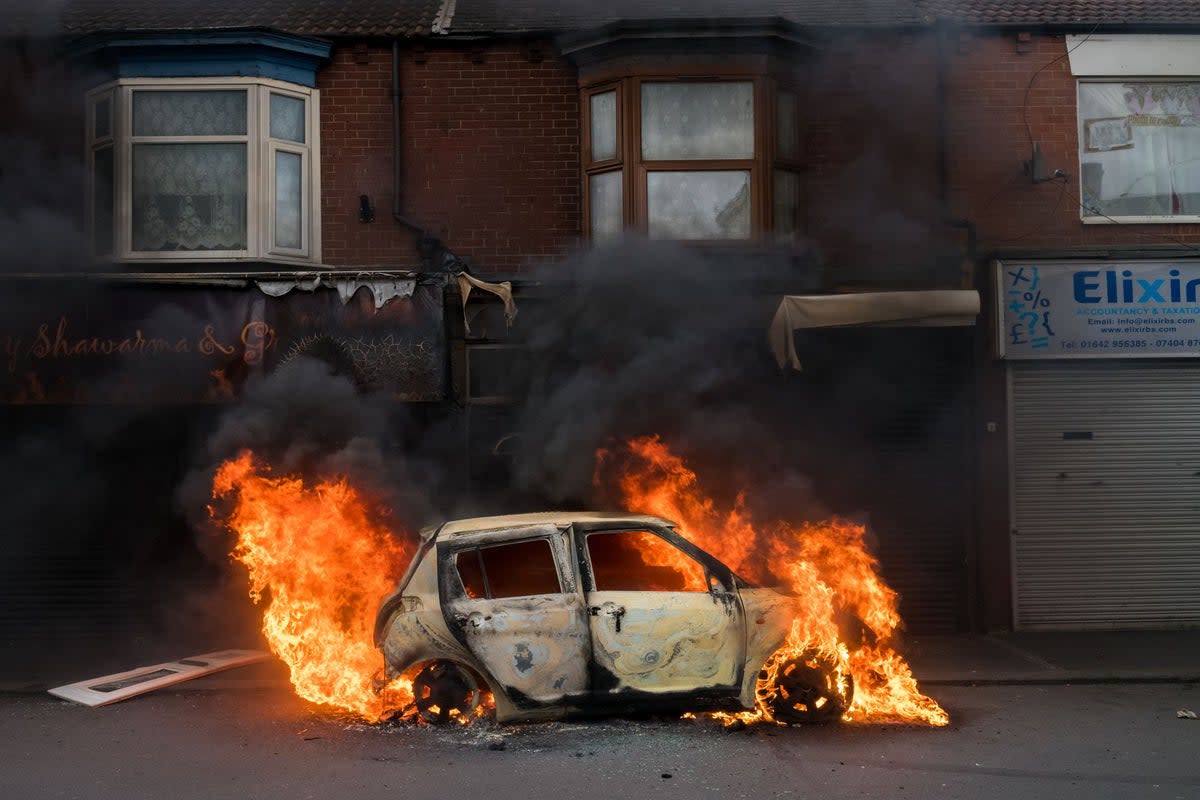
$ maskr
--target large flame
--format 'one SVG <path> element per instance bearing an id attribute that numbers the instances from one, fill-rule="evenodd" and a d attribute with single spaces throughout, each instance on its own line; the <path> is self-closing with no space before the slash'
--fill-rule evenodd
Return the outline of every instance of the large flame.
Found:
<path id="1" fill-rule="evenodd" d="M 222 501 L 222 520 L 238 537 L 231 556 L 248 567 L 251 598 L 263 605 L 263 630 L 271 650 L 287 664 L 295 691 L 305 699 L 353 713 L 372 721 L 380 719 L 385 709 L 375 680 L 383 668 L 382 654 L 372 643 L 373 624 L 380 600 L 391 590 L 413 553 L 371 511 L 375 507 L 341 476 L 308 482 L 297 476 L 275 476 L 248 451 L 220 466 L 214 480 L 213 497 Z M 404 704 L 397 697 L 406 687 L 393 684 L 383 695 L 391 706 Z"/>
<path id="2" fill-rule="evenodd" d="M 759 709 L 740 716 L 747 721 L 772 718 L 768 705 L 760 700 L 770 695 L 775 672 L 787 660 L 815 651 L 836 665 L 841 685 L 848 674 L 854 685 L 853 701 L 843 718 L 847 720 L 918 722 L 933 725 L 947 725 L 948 715 L 934 700 L 922 694 L 905 660 L 890 646 L 901 623 L 896 593 L 880 577 L 878 563 L 865 546 L 863 526 L 840 520 L 794 525 L 779 521 L 763 527 L 752 521 L 741 494 L 725 508 L 702 490 L 697 475 L 655 435 L 632 440 L 619 452 L 601 451 L 597 464 L 597 481 L 604 482 L 614 479 L 625 508 L 677 521 L 681 534 L 749 579 L 766 585 L 779 584 L 800 598 L 801 613 L 793 622 L 786 644 L 767 664 L 767 678 L 760 683 Z M 862 642 L 844 641 L 837 619 L 846 612 L 856 617 L 869 632 Z M 642 555 L 647 564 L 669 565 L 670 549 L 666 548 Z"/>
<path id="3" fill-rule="evenodd" d="M 309 480 L 293 475 L 276 475 L 247 451 L 221 465 L 213 482 L 214 514 L 238 536 L 231 556 L 248 568 L 251 598 L 263 605 L 263 631 L 272 650 L 287 664 L 296 693 L 308 700 L 347 711 L 371 721 L 413 702 L 410 679 L 398 679 L 380 692 L 382 657 L 372 640 L 373 621 L 381 598 L 390 593 L 413 551 L 382 522 L 376 505 L 340 476 Z M 697 476 L 655 436 L 630 441 L 622 454 L 601 453 L 597 477 L 616 469 L 619 488 L 627 508 L 679 521 L 682 534 L 744 576 L 765 584 L 783 583 L 805 611 L 794 620 L 786 644 L 767 664 L 758 710 L 737 716 L 747 721 L 771 720 L 768 700 L 776 671 L 790 659 L 815 651 L 836 665 L 840 687 L 850 677 L 856 690 L 845 720 L 910 721 L 944 726 L 949 718 L 936 702 L 920 693 L 908 666 L 890 644 L 900 623 L 896 594 L 880 579 L 877 561 L 866 551 L 863 527 L 839 520 L 818 524 L 760 526 L 752 522 L 741 496 L 725 508 L 702 492 Z M 840 613 L 855 615 L 871 634 L 862 642 L 844 641 L 837 621 Z M 669 568 L 680 555 L 673 548 L 645 546 L 640 558 L 647 564 Z"/>

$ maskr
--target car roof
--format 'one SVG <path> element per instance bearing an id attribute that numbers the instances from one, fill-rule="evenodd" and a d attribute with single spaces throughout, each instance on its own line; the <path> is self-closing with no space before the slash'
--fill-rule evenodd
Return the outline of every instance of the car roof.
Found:
<path id="1" fill-rule="evenodd" d="M 657 516 L 632 514 L 621 512 L 590 512 L 550 511 L 463 519 L 448 521 L 439 527 L 430 528 L 422 532 L 423 540 L 435 535 L 439 538 L 460 534 L 503 529 L 532 525 L 568 525 L 576 523 L 611 523 L 639 525 L 675 526 L 673 522 Z"/>

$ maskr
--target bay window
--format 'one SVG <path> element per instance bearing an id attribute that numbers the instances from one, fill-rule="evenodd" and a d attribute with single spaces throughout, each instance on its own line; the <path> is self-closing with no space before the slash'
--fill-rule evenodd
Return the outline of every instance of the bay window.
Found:
<path id="1" fill-rule="evenodd" d="M 318 141 L 318 91 L 307 87 L 266 79 L 198 78 L 120 80 L 93 91 L 88 96 L 91 237 L 96 256 L 123 261 L 154 261 L 255 260 L 311 263 L 320 261 Z"/>
<path id="2" fill-rule="evenodd" d="M 588 234 L 595 244 L 618 238 L 627 227 L 644 232 L 649 238 L 716 242 L 747 240 L 763 237 L 790 239 L 800 233 L 801 133 L 796 92 L 765 76 L 752 74 L 717 78 L 642 74 L 586 85 L 583 90 L 585 203 Z"/>

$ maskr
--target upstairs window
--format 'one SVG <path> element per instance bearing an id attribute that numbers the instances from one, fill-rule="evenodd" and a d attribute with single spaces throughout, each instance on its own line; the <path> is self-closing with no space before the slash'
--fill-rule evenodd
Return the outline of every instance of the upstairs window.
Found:
<path id="1" fill-rule="evenodd" d="M 746 241 L 764 234 L 789 239 L 800 230 L 801 135 L 796 92 L 766 77 L 750 75 L 730 78 L 630 77 L 586 87 L 583 94 L 585 199 L 588 233 L 595 243 L 617 239 L 627 227 L 639 230 L 651 238 L 700 241 Z"/>
<path id="2" fill-rule="evenodd" d="M 258 260 L 311 263 L 320 261 L 318 163 L 318 91 L 307 87 L 259 79 L 155 79 L 118 81 L 91 92 L 88 99 L 89 163 L 90 170 L 89 213 L 95 256 L 124 261 Z"/>
<path id="3" fill-rule="evenodd" d="M 1200 80 L 1121 81 L 1085 80 L 1078 83 L 1078 116 L 1080 149 L 1082 218 L 1086 222 L 1161 222 L 1200 221 Z"/>

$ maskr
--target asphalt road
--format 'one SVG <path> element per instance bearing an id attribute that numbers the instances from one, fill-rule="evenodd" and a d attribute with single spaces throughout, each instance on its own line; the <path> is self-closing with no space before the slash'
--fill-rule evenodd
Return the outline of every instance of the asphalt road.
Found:
<path id="1" fill-rule="evenodd" d="M 1200 710 L 1200 691 L 1195 684 L 933 687 L 930 691 L 953 716 L 948 729 L 857 725 L 799 728 L 757 727 L 730 733 L 705 720 L 604 720 L 501 727 L 486 723 L 451 730 L 409 725 L 366 725 L 313 708 L 285 691 L 260 689 L 168 689 L 105 708 L 89 709 L 42 694 L 0 694 L 0 798 L 155 798 L 287 798 L 486 798 L 493 800 L 616 798 L 950 798 L 1200 798 L 1200 721 L 1176 718 L 1177 708 Z"/>

